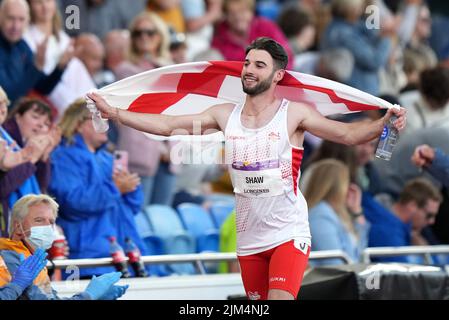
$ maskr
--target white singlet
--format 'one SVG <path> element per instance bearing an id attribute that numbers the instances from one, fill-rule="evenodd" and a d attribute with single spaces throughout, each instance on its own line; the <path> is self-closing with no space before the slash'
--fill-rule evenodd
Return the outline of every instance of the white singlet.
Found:
<path id="1" fill-rule="evenodd" d="M 241 114 L 244 104 L 236 105 L 228 120 L 225 132 L 225 155 L 234 189 L 236 200 L 237 253 L 241 256 L 259 253 L 275 247 L 293 239 L 311 246 L 311 238 L 308 220 L 308 211 L 306 202 L 298 187 L 303 149 L 291 145 L 287 127 L 287 114 L 289 101 L 284 99 L 275 115 L 268 124 L 261 128 L 253 129 L 244 127 L 241 122 Z"/>

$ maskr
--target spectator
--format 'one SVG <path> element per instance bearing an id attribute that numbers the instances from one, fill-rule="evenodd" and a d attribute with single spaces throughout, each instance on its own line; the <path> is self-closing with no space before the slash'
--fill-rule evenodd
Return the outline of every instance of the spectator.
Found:
<path id="1" fill-rule="evenodd" d="M 29 143 L 24 149 L 19 150 L 15 145 L 12 138 L 10 136 L 1 125 L 2 125 L 7 116 L 9 102 L 8 98 L 2 88 L 0 86 L 0 132 L 1 142 L 0 149 L 2 153 L 0 164 L 0 188 L 4 188 L 1 182 L 6 181 L 12 177 L 6 174 L 8 171 L 18 166 L 31 160 L 34 154 L 40 150 Z M 0 236 L 7 237 L 8 235 L 9 207 L 8 198 L 9 194 L 8 191 L 0 193 L 1 205 L 2 207 L 0 211 Z"/>
<path id="2" fill-rule="evenodd" d="M 118 172 L 113 172 L 113 157 L 105 148 L 107 137 L 106 133 L 96 133 L 93 127 L 90 113 L 87 108 L 84 100 L 78 100 L 67 109 L 60 123 L 63 138 L 59 146 L 52 154 L 52 179 L 48 191 L 55 196 L 61 207 L 58 223 L 64 230 L 70 249 L 70 258 L 76 259 L 83 258 L 100 258 L 109 256 L 109 237 L 113 235 L 124 248 L 126 236 L 130 238 L 139 248 L 143 255 L 147 254 L 147 249 L 138 234 L 133 216 L 138 213 L 143 201 L 142 192 L 137 174 L 132 174 L 126 171 Z M 80 270 L 80 276 L 85 277 L 111 271 L 113 267 L 85 268 Z"/>
<path id="3" fill-rule="evenodd" d="M 428 145 L 424 144 L 416 147 L 410 160 L 417 166 L 421 168 L 425 168 L 433 177 L 441 182 L 444 186 L 449 187 L 449 156 L 443 153 L 441 149 L 437 148 L 433 148 Z"/>
<path id="4" fill-rule="evenodd" d="M 325 50 L 329 49 L 342 47 L 349 50 L 353 55 L 355 64 L 351 77 L 347 83 L 356 88 L 374 95 L 378 95 L 379 91 L 379 83 L 378 72 L 381 67 L 385 66 L 390 55 L 391 41 L 387 38 L 394 33 L 394 29 L 382 28 L 380 34 L 376 34 L 377 29 L 367 30 L 361 19 L 364 7 L 364 0 L 358 0 L 350 1 L 342 0 L 332 0 L 332 14 L 333 18 L 331 22 L 328 26 L 321 40 L 321 48 Z"/>
<path id="5" fill-rule="evenodd" d="M 399 98 L 401 101 L 405 101 L 404 97 L 409 95 L 413 93 L 414 95 L 418 94 L 419 80 L 419 76 L 422 71 L 426 69 L 425 61 L 423 59 L 420 55 L 410 50 L 405 49 L 404 52 L 404 61 L 403 66 L 404 72 L 407 78 L 407 83 L 405 87 L 401 89 L 401 94 Z M 410 105 L 409 103 L 404 103 L 404 107 Z"/>
<path id="6" fill-rule="evenodd" d="M 422 3 L 419 7 L 418 15 L 415 28 L 412 36 L 408 45 L 408 49 L 417 54 L 420 55 L 425 63 L 425 68 L 434 68 L 437 63 L 437 57 L 435 53 L 432 48 L 428 45 L 428 41 L 430 37 L 431 33 L 431 27 L 432 23 L 431 16 L 428 6 Z"/>
<path id="7" fill-rule="evenodd" d="M 58 205 L 53 199 L 46 195 L 27 195 L 17 201 L 13 208 L 10 229 L 11 239 L 0 238 L 0 258 L 7 268 L 0 268 L 0 286 L 6 286 L 9 290 L 5 292 L 5 287 L 0 287 L 0 297 L 4 294 L 8 300 L 24 299 L 29 300 L 59 300 L 57 292 L 52 289 L 49 276 L 45 267 L 46 262 L 44 250 L 49 248 L 55 237 L 54 232 L 55 223 L 58 213 Z M 114 272 L 92 280 L 84 292 L 74 295 L 70 300 L 115 300 L 125 293 L 128 286 L 118 286 L 113 284 L 120 279 L 120 273 Z M 35 260 L 39 267 L 26 269 L 21 266 L 24 258 L 34 255 L 30 260 Z"/>
<path id="8" fill-rule="evenodd" d="M 418 178 L 409 181 L 404 187 L 399 196 L 399 198 L 389 209 L 381 205 L 373 199 L 364 199 L 364 211 L 366 217 L 371 224 L 371 229 L 369 233 L 369 247 L 384 247 L 411 246 L 411 234 L 412 222 L 415 215 L 422 214 L 426 215 L 429 213 L 436 215 L 442 199 L 441 193 L 427 180 L 422 178 Z M 378 258 L 378 261 L 389 262 L 407 262 L 412 261 L 406 256 L 400 257 Z"/>
<path id="9" fill-rule="evenodd" d="M 306 188 L 304 194 L 310 208 L 309 220 L 311 229 L 312 239 L 312 250 L 341 250 L 349 256 L 355 262 L 359 261 L 360 255 L 363 249 L 367 247 L 369 227 L 363 216 L 361 204 L 361 190 L 354 184 L 350 184 L 350 176 L 348 167 L 343 163 L 334 159 L 325 159 L 314 163 L 309 170 L 311 170 L 311 181 Z M 326 259 L 318 262 L 321 264 L 340 264 L 343 262 L 338 259 Z"/>
<path id="10" fill-rule="evenodd" d="M 74 53 L 66 51 L 61 57 L 53 70 L 48 76 L 43 72 L 45 63 L 45 58 L 47 42 L 45 41 L 36 48 L 36 54 L 33 54 L 23 38 L 24 33 L 29 21 L 29 8 L 26 0 L 5 0 L 0 3 L 0 60 L 2 66 L 0 70 L 0 84 L 6 92 L 13 103 L 19 98 L 28 94 L 30 90 L 35 89 L 40 93 L 46 95 L 50 93 L 56 86 L 60 80 L 66 66 Z"/>
<path id="11" fill-rule="evenodd" d="M 214 25 L 222 18 L 222 4 L 223 0 L 181 0 L 181 4 L 186 26 L 187 61 L 192 61 L 196 54 L 209 49 L 212 38 Z"/>
<path id="12" fill-rule="evenodd" d="M 42 0 L 28 0 L 31 11 L 31 24 L 25 33 L 24 38 L 28 45 L 35 54 L 38 47 L 46 40 L 46 46 L 45 59 L 43 71 L 47 75 L 51 74 L 61 57 L 67 52 L 73 55 L 74 51 L 73 42 L 66 33 L 62 29 L 61 17 L 57 8 L 56 0 L 40 1 Z M 49 102 L 57 109 L 57 119 L 63 114 L 64 110 L 69 104 L 95 87 L 84 65 L 78 58 L 74 57 L 68 64 L 66 69 L 60 81 L 47 97 Z"/>
<path id="13" fill-rule="evenodd" d="M 245 61 L 245 48 L 254 40 L 259 37 L 265 36 L 273 39 L 280 43 L 286 50 L 289 56 L 287 69 L 292 69 L 294 60 L 293 53 L 289 46 L 288 41 L 278 26 L 269 20 L 261 17 L 255 17 L 254 13 L 255 5 L 255 0 L 224 0 L 224 8 L 225 20 L 219 24 L 216 28 L 212 43 L 212 47 L 216 48 L 222 53 L 226 60 Z"/>
<path id="14" fill-rule="evenodd" d="M 45 193 L 47 189 L 50 178 L 50 168 L 49 155 L 54 148 L 59 143 L 60 137 L 60 130 L 56 127 L 52 127 L 52 117 L 50 107 L 39 100 L 31 99 L 26 99 L 19 102 L 13 109 L 10 114 L 8 119 L 3 126 L 8 135 L 4 135 L 6 139 L 17 143 L 17 149 L 26 148 L 31 144 L 35 149 L 28 161 L 8 171 L 5 176 L 0 182 L 0 197 L 4 208 L 8 211 L 20 197 L 31 193 L 36 194 Z"/>
<path id="15" fill-rule="evenodd" d="M 185 23 L 183 14 L 181 6 L 181 0 L 147 0 L 147 7 L 148 11 L 153 13 L 160 17 L 168 26 L 172 28 L 178 33 L 185 33 Z"/>
<path id="16" fill-rule="evenodd" d="M 97 36 L 93 34 L 89 34 L 85 33 L 78 36 L 75 43 L 76 56 L 84 65 L 89 75 L 92 82 L 93 83 L 88 86 L 97 88 L 96 87 L 101 85 L 101 81 L 96 80 L 97 75 L 103 68 L 103 63 L 105 56 L 105 51 L 103 45 L 100 40 Z"/>
<path id="17" fill-rule="evenodd" d="M 404 132 L 411 132 L 421 128 L 441 126 L 447 126 L 449 119 L 449 68 L 439 67 L 423 71 L 420 76 L 420 97 L 410 105 L 406 106 L 408 110 L 407 115 L 407 128 Z"/>
<path id="18" fill-rule="evenodd" d="M 310 49 L 315 44 L 316 36 L 316 31 L 313 18 L 308 12 L 295 5 L 285 6 L 278 18 L 278 24 L 288 40 L 296 59 L 298 58 L 298 55 Z"/>
<path id="19" fill-rule="evenodd" d="M 184 63 L 188 62 L 187 53 L 187 49 L 188 49 L 186 41 L 186 37 L 184 34 L 180 33 L 176 33 L 170 29 L 170 57 L 174 64 L 177 64 Z"/>
<path id="20" fill-rule="evenodd" d="M 105 50 L 105 67 L 106 69 L 115 73 L 116 68 L 123 62 L 126 60 L 127 56 L 128 49 L 130 45 L 130 34 L 128 30 L 113 30 L 107 33 L 103 41 L 104 46 Z"/>
<path id="21" fill-rule="evenodd" d="M 237 246 L 237 238 L 236 217 L 236 213 L 234 209 L 225 220 L 220 228 L 220 232 L 219 249 L 220 252 L 236 252 Z M 222 262 L 219 264 L 218 271 L 220 273 L 236 273 L 240 272 L 240 269 L 238 261 L 229 261 L 227 262 Z"/>
<path id="22" fill-rule="evenodd" d="M 128 151 L 130 169 L 141 177 L 144 196 L 143 207 L 152 204 L 160 204 L 171 205 L 174 193 L 174 185 L 175 181 L 174 168 L 169 161 L 169 155 L 171 144 L 151 139 L 141 132 L 123 125 L 118 124 L 118 138 L 117 145 L 119 149 Z M 170 59 L 169 46 L 170 41 L 168 27 L 155 13 L 144 12 L 134 19 L 130 27 L 131 43 L 128 61 L 121 63 L 116 69 L 117 78 L 121 79 L 141 72 L 172 63 Z"/>
<path id="23" fill-rule="evenodd" d="M 77 36 L 83 33 L 92 33 L 101 39 L 110 31 L 116 29 L 126 29 L 134 17 L 145 9 L 145 4 L 146 0 L 134 0 L 130 1 L 116 0 L 58 0 L 61 12 L 65 12 L 70 6 L 76 6 L 79 11 L 79 24 L 76 28 L 66 25 L 66 32 L 71 36 Z"/>
<path id="24" fill-rule="evenodd" d="M 136 17 L 132 22 L 130 26 L 131 44 L 129 48 L 128 59 L 117 66 L 115 70 L 116 75 L 119 80 L 144 71 L 150 70 L 154 68 L 164 66 L 172 63 L 169 50 L 170 40 L 169 30 L 166 24 L 156 15 L 152 13 L 144 12 Z"/>

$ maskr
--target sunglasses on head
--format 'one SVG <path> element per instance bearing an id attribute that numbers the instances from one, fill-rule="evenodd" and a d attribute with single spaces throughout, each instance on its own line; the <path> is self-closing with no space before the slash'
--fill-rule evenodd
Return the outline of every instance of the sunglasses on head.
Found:
<path id="1" fill-rule="evenodd" d="M 142 30 L 136 30 L 132 31 L 131 35 L 135 38 L 140 37 L 145 34 L 146 35 L 150 37 L 151 37 L 157 34 L 157 30 L 153 29 L 144 29 Z"/>

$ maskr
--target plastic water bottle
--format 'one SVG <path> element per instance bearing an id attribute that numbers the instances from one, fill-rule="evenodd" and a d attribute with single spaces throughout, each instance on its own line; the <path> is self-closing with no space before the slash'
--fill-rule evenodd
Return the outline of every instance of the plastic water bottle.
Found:
<path id="1" fill-rule="evenodd" d="M 392 115 L 388 122 L 384 127 L 376 150 L 376 157 L 389 161 L 391 158 L 393 150 L 399 138 L 399 134 L 398 130 L 394 126 L 393 124 L 397 117 L 398 116 Z"/>
<path id="2" fill-rule="evenodd" d="M 96 112 L 92 112 L 92 119 L 94 130 L 97 132 L 102 133 L 106 132 L 109 128 L 109 124 L 107 119 L 104 119 L 102 118 L 99 110 L 94 111 Z"/>
<path id="3" fill-rule="evenodd" d="M 116 240 L 117 239 L 113 236 L 109 238 L 110 244 L 110 253 L 112 257 L 114 266 L 115 266 L 116 270 L 122 273 L 122 278 L 129 278 L 130 274 L 128 270 L 128 266 L 126 261 L 126 257 L 122 248 L 118 243 Z"/>
<path id="4" fill-rule="evenodd" d="M 145 266 L 141 259 L 141 253 L 139 249 L 130 238 L 126 238 L 125 241 L 125 252 L 129 260 L 128 260 L 132 267 L 137 277 L 146 277 L 149 275 L 148 274 L 145 269 Z"/>

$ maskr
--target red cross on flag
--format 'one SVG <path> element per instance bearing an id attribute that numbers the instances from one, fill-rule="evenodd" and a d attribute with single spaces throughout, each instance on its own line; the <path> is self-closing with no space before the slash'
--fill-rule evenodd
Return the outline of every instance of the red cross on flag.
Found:
<path id="1" fill-rule="evenodd" d="M 216 104 L 225 103 L 242 103 L 245 98 L 240 78 L 243 65 L 243 62 L 226 61 L 206 61 L 172 65 L 155 69 L 132 76 L 116 82 L 102 88 L 98 92 L 110 105 L 140 113 L 161 113 L 171 115 L 181 115 L 199 113 Z M 351 87 L 337 82 L 315 76 L 292 71 L 286 71 L 284 78 L 278 85 L 276 91 L 276 97 L 285 98 L 291 101 L 304 102 L 314 107 L 323 115 L 339 114 L 393 107 L 391 103 Z"/>

